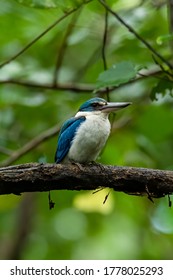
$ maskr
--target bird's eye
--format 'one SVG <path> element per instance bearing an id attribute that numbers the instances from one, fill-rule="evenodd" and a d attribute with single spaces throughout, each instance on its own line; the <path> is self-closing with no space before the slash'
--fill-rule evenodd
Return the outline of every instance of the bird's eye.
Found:
<path id="1" fill-rule="evenodd" d="M 96 102 L 91 105 L 94 107 L 98 107 L 99 105 L 99 103 L 96 103 Z"/>
<path id="2" fill-rule="evenodd" d="M 92 106 L 95 108 L 99 108 L 106 105 L 108 103 L 104 102 L 96 102 L 92 103 Z"/>

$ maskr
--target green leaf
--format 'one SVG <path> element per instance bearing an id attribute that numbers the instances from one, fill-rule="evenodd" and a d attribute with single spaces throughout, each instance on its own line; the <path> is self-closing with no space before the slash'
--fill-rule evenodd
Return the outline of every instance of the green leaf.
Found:
<path id="1" fill-rule="evenodd" d="M 125 83 L 129 81 L 135 77 L 139 69 L 139 67 L 137 67 L 132 63 L 127 61 L 123 61 L 114 65 L 109 69 L 101 73 L 98 78 L 97 81 L 96 85 L 97 89 L 99 88 L 106 87 L 117 86 L 121 84 Z"/>
<path id="2" fill-rule="evenodd" d="M 169 41 L 173 40 L 173 34 L 167 34 L 165 35 L 159 36 L 156 40 L 157 44 L 160 45 L 162 45 L 165 41 L 167 43 Z"/>
<path id="3" fill-rule="evenodd" d="M 163 97 L 167 94 L 165 93 L 171 93 L 171 92 L 173 88 L 173 82 L 169 80 L 160 80 L 156 86 L 154 87 L 153 88 L 151 92 L 150 97 L 152 101 L 155 100 L 157 100 L 157 96 L 155 96 L 159 93 L 161 93 Z"/>

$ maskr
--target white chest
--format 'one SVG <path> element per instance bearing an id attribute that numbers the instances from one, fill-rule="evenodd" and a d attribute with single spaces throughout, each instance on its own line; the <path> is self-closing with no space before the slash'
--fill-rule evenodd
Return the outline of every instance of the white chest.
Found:
<path id="1" fill-rule="evenodd" d="M 93 115 L 89 115 L 87 116 L 86 117 L 86 121 L 81 124 L 74 138 L 70 149 L 68 154 L 68 158 L 73 161 L 81 163 L 85 163 L 93 161 L 97 158 L 100 152 L 104 146 L 110 133 L 110 123 L 107 116 Z"/>

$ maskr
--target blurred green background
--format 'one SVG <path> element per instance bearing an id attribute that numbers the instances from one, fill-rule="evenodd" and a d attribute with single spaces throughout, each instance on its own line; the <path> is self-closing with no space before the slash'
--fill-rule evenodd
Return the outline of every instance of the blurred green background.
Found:
<path id="1" fill-rule="evenodd" d="M 98 76 L 104 70 L 102 52 L 105 21 L 105 8 L 97 1 L 91 1 L 80 8 L 82 1 L 53 1 L 26 0 L 20 1 L 1 0 L 0 19 L 1 24 L 0 49 L 0 64 L 12 57 L 21 50 L 56 20 L 73 9 L 79 7 L 76 12 L 68 16 L 46 34 L 17 58 L 0 68 L 0 155 L 1 167 L 15 151 L 19 151 L 27 143 L 45 131 L 57 124 L 61 124 L 69 117 L 74 115 L 81 103 L 95 95 L 91 92 L 57 89 L 52 86 L 48 89 L 45 85 L 52 85 L 57 81 L 66 88 L 71 84 L 78 88 L 81 84 L 85 89 L 89 86 L 95 88 Z M 21 196 L 9 195 L 0 197 L 0 259 L 173 259 L 173 208 L 168 208 L 168 198 L 156 199 L 154 205 L 145 197 L 135 197 L 120 193 L 111 192 L 106 203 L 102 204 L 109 190 L 104 190 L 93 194 L 87 191 L 57 191 L 51 192 L 52 199 L 55 203 L 55 209 L 49 210 L 47 193 L 27 194 Z M 157 65 L 151 53 L 138 39 L 116 20 L 113 16 L 109 14 L 106 53 L 107 67 L 122 61 L 129 61 L 143 68 L 142 73 L 150 76 L 141 78 L 137 81 L 118 86 L 109 95 L 111 101 L 132 101 L 133 105 L 111 117 L 112 127 L 112 133 L 103 152 L 98 161 L 106 164 L 165 169 L 173 170 L 173 124 L 172 89 L 171 75 L 162 71 L 159 65 L 167 71 L 168 67 L 159 60 Z M 172 28 L 169 18 L 171 12 L 165 2 L 157 1 L 118 0 L 116 1 L 107 1 L 108 5 L 120 15 L 129 24 L 166 59 L 171 63 L 172 51 L 172 37 L 168 36 Z M 57 135 L 48 139 L 16 160 L 13 164 L 33 162 L 54 162 L 54 154 L 56 149 Z M 18 82 L 28 82 L 42 85 L 42 87 L 22 86 Z M 55 71 L 57 64 L 59 68 Z"/>

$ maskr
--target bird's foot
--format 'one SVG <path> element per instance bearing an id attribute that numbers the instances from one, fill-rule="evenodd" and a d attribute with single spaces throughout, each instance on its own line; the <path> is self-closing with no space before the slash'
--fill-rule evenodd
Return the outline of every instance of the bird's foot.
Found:
<path id="1" fill-rule="evenodd" d="M 89 163 L 89 165 L 93 165 L 94 166 L 99 167 L 102 172 L 104 171 L 104 166 L 101 164 L 97 162 L 93 161 Z"/>
<path id="2" fill-rule="evenodd" d="M 78 167 L 79 170 L 82 171 L 84 170 L 81 164 L 77 162 L 71 160 L 70 162 L 72 162 L 70 163 Z"/>

